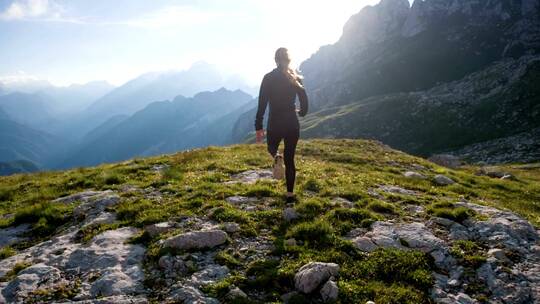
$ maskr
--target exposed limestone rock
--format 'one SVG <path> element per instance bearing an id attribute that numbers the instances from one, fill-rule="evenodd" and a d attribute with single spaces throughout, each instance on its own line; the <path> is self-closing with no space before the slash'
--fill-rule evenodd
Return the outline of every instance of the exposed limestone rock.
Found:
<path id="1" fill-rule="evenodd" d="M 344 208 L 353 208 L 354 204 L 354 203 L 346 199 L 340 197 L 336 197 L 330 201 L 330 204 L 333 206 L 338 206 Z"/>
<path id="2" fill-rule="evenodd" d="M 224 278 L 229 275 L 229 269 L 225 266 L 213 264 L 197 272 L 192 275 L 189 283 L 196 287 L 198 287 L 214 283 Z"/>
<path id="3" fill-rule="evenodd" d="M 205 231 L 198 231 L 190 232 L 171 237 L 167 239 L 163 242 L 163 246 L 182 250 L 201 249 L 211 248 L 225 243 L 227 239 L 227 233 L 221 230 L 209 230 Z"/>
<path id="4" fill-rule="evenodd" d="M 238 183 L 253 184 L 257 182 L 259 180 L 273 180 L 273 174 L 271 170 L 248 170 L 231 176 L 232 180 L 224 183 Z"/>
<path id="5" fill-rule="evenodd" d="M 223 228 L 224 231 L 228 233 L 235 233 L 239 231 L 240 231 L 240 226 L 238 223 L 232 222 L 227 222 L 222 224 Z"/>
<path id="6" fill-rule="evenodd" d="M 235 205 L 239 205 L 249 203 L 253 203 L 258 201 L 259 200 L 255 197 L 236 196 L 230 196 L 232 197 L 227 197 L 226 200 L 229 203 Z"/>
<path id="7" fill-rule="evenodd" d="M 371 252 L 378 248 L 378 246 L 368 237 L 361 236 L 356 238 L 353 241 L 353 243 L 359 250 L 367 252 Z"/>
<path id="8" fill-rule="evenodd" d="M 404 175 L 404 176 L 411 179 L 426 179 L 426 176 L 423 175 L 417 172 L 412 171 L 408 171 L 402 174 Z"/>
<path id="9" fill-rule="evenodd" d="M 55 199 L 53 202 L 70 203 L 77 201 L 87 202 L 90 198 L 95 198 L 98 196 L 104 196 L 108 195 L 113 194 L 113 190 L 101 191 L 94 191 L 88 190 L 90 191 L 86 191 Z"/>
<path id="10" fill-rule="evenodd" d="M 339 291 L 339 289 L 336 283 L 330 278 L 322 287 L 320 291 L 321 297 L 322 298 L 324 302 L 329 302 L 336 301 L 338 297 Z"/>
<path id="11" fill-rule="evenodd" d="M 283 219 L 288 222 L 292 221 L 298 218 L 299 216 L 297 212 L 294 208 L 292 208 L 288 207 L 290 208 L 285 208 L 283 212 Z"/>
<path id="12" fill-rule="evenodd" d="M 410 195 L 415 196 L 419 194 L 415 191 L 402 188 L 397 186 L 389 185 L 381 185 L 377 190 L 389 193 L 392 193 L 406 195 Z"/>
<path id="13" fill-rule="evenodd" d="M 22 235 L 30 231 L 31 227 L 29 224 L 22 224 L 17 226 L 0 229 L 0 247 L 8 246 L 22 241 L 26 239 L 27 238 Z"/>
<path id="14" fill-rule="evenodd" d="M 353 244 L 359 249 L 363 251 L 370 252 L 379 247 L 388 248 L 396 248 L 405 250 L 410 249 L 416 249 L 432 255 L 438 267 L 447 269 L 453 265 L 455 261 L 450 255 L 448 248 L 444 241 L 437 237 L 426 227 L 424 223 L 419 222 L 405 223 L 398 223 L 377 221 L 371 225 L 371 231 L 352 239 Z"/>
<path id="15" fill-rule="evenodd" d="M 151 237 L 155 237 L 156 236 L 172 230 L 176 227 L 175 226 L 174 223 L 168 222 L 162 222 L 160 223 L 159 223 L 148 225 L 144 227 L 145 232 Z"/>
<path id="16" fill-rule="evenodd" d="M 118 229 L 106 231 L 94 237 L 89 244 L 84 245 L 74 242 L 75 231 L 54 238 L 24 250 L 16 255 L 0 261 L 0 275 L 2 276 L 13 267 L 14 263 L 26 262 L 34 265 L 20 272 L 1 292 L 8 302 L 15 299 L 23 300 L 29 292 L 35 290 L 37 285 L 41 289 L 53 289 L 61 284 L 67 285 L 72 284 L 74 280 L 81 280 L 80 288 L 75 298 L 81 301 L 94 298 L 98 296 L 117 296 L 133 294 L 144 295 L 142 261 L 145 253 L 145 248 L 139 245 L 128 244 L 127 241 L 138 233 L 138 229 L 127 227 Z"/>
<path id="17" fill-rule="evenodd" d="M 175 289 L 169 298 L 169 300 L 187 304 L 219 304 L 220 302 L 216 299 L 204 296 L 202 292 L 196 288 L 192 286 L 185 286 L 187 287 L 182 287 Z"/>
<path id="18" fill-rule="evenodd" d="M 337 276 L 339 271 L 339 267 L 337 264 L 333 263 L 311 262 L 301 267 L 296 274 L 294 280 L 296 289 L 304 293 L 311 293 L 316 289 L 322 284 L 326 282 L 329 278 L 333 276 Z"/>
<path id="19" fill-rule="evenodd" d="M 247 294 L 237 287 L 234 287 L 227 293 L 225 297 L 230 300 L 236 300 L 234 299 L 244 298 L 242 299 L 248 298 Z"/>
<path id="20" fill-rule="evenodd" d="M 435 183 L 439 185 L 444 186 L 450 185 L 455 183 L 452 179 L 446 176 L 439 174 L 440 175 L 435 175 L 434 180 Z"/>
<path id="21" fill-rule="evenodd" d="M 164 271 L 166 277 L 174 278 L 180 276 L 187 274 L 188 268 L 186 264 L 182 258 L 178 256 L 165 255 L 160 258 L 158 262 L 159 267 Z"/>
<path id="22" fill-rule="evenodd" d="M 41 263 L 39 264 L 33 265 L 19 272 L 16 278 L 9 282 L 9 283 L 2 291 L 3 296 L 7 302 L 22 302 L 28 294 L 38 289 L 51 289 L 65 282 L 62 278 L 60 269 Z"/>

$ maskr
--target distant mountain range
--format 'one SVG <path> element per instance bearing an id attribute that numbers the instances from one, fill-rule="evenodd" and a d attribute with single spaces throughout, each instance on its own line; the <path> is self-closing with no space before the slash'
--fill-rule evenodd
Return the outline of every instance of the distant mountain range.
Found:
<path id="1" fill-rule="evenodd" d="M 77 140 L 112 117 L 119 115 L 131 115 L 153 102 L 171 100 L 179 95 L 190 97 L 199 92 L 216 90 L 223 87 L 231 89 L 239 89 L 252 93 L 254 89 L 235 76 L 225 77 L 217 66 L 204 62 L 197 62 L 188 69 L 183 71 L 174 71 L 144 74 L 111 91 L 94 102 L 85 110 L 63 121 L 53 132 L 72 139 Z"/>
<path id="2" fill-rule="evenodd" d="M 253 106 L 252 96 L 238 89 L 254 92 L 254 88 L 249 86 L 239 77 L 234 75 L 226 76 L 215 66 L 204 62 L 198 62 L 185 71 L 158 72 L 145 74 L 117 88 L 113 87 L 105 82 L 93 82 L 83 85 L 74 85 L 67 87 L 55 87 L 44 81 L 30 81 L 26 86 L 22 83 L 0 86 L 0 132 L 2 143 L 0 150 L 0 160 L 7 172 L 18 172 L 26 160 L 41 169 L 87 165 L 119 160 L 139 155 L 157 154 L 206 145 L 231 143 L 232 125 L 243 111 Z M 230 91 L 224 87 L 235 88 Z"/>
<path id="3" fill-rule="evenodd" d="M 171 101 L 154 102 L 129 117 L 116 116 L 109 120 L 87 135 L 84 139 L 73 151 L 66 161 L 61 163 L 61 167 L 68 166 L 93 165 L 105 162 L 112 162 L 126 159 L 136 156 L 143 156 L 167 153 L 188 148 L 214 144 L 221 144 L 226 131 L 223 127 L 229 122 L 234 122 L 235 116 L 229 116 L 237 112 L 254 98 L 241 90 L 231 91 L 223 88 L 212 92 L 201 92 L 190 98 L 178 96 Z"/>
<path id="4" fill-rule="evenodd" d="M 29 127 L 18 123 L 10 119 L 4 112 L 0 111 L 0 162 L 5 163 L 10 163 L 17 162 L 24 160 L 31 162 L 36 167 L 41 169 L 50 168 L 51 164 L 57 162 L 67 147 L 67 143 L 65 140 L 55 136 Z"/>

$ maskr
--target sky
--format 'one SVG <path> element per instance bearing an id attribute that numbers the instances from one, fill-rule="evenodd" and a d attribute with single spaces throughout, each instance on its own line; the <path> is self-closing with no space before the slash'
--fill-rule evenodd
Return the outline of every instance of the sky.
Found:
<path id="1" fill-rule="evenodd" d="M 112 0 L 0 0 L 0 81 L 24 81 L 28 79 L 41 79 L 60 86 L 97 80 L 105 80 L 115 85 L 119 85 L 145 72 L 187 69 L 192 63 L 202 60 L 216 65 L 228 73 L 239 74 L 251 84 L 256 84 L 265 73 L 274 67 L 273 53 L 280 46 L 288 47 L 293 58 L 293 65 L 297 65 L 318 50 L 320 46 L 337 42 L 342 32 L 343 26 L 350 16 L 360 11 L 364 6 L 376 4 L 380 0 L 334 0 L 330 1 L 292 0 Z"/>

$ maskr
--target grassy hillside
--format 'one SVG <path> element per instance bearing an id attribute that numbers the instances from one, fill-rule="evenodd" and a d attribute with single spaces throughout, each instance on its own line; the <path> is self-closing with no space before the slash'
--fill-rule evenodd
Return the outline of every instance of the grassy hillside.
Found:
<path id="1" fill-rule="evenodd" d="M 80 238 L 87 240 L 106 230 L 126 226 L 143 227 L 150 224 L 193 216 L 221 223 L 237 222 L 241 229 L 233 238 L 267 237 L 273 245 L 270 258 L 251 259 L 250 252 L 241 252 L 228 248 L 220 248 L 215 261 L 231 269 L 231 276 L 202 288 L 206 294 L 222 300 L 230 285 L 238 286 L 248 294 L 259 294 L 259 302 L 279 302 L 279 296 L 294 289 L 293 277 L 299 267 L 310 261 L 332 262 L 340 264 L 339 303 L 359 303 L 372 299 L 378 303 L 429 303 L 429 289 L 433 284 L 431 273 L 435 267 L 429 255 L 415 250 L 380 249 L 368 254 L 358 250 L 344 237 L 354 228 L 368 227 L 376 220 L 407 219 L 410 215 L 405 207 L 418 205 L 426 209 L 425 217 L 446 217 L 457 221 L 480 215 L 452 204 L 463 198 L 473 203 L 512 210 L 540 227 L 540 166 L 507 166 L 502 169 L 513 174 L 514 178 L 504 180 L 474 175 L 479 168 L 469 167 L 458 170 L 450 170 L 371 141 L 342 139 L 300 141 L 297 162 L 298 172 L 297 185 L 298 201 L 294 207 L 301 217 L 295 221 L 284 221 L 282 214 L 286 205 L 283 195 L 285 189 L 282 181 L 262 180 L 253 184 L 227 183 L 232 175 L 250 169 L 269 168 L 270 162 L 264 145 L 238 145 L 220 148 L 212 147 L 163 156 L 132 160 L 120 163 L 55 172 L 16 175 L 0 178 L 0 208 L 1 228 L 24 223 L 32 224 L 32 239 L 2 249 L 1 257 L 7 257 L 41 240 L 47 239 L 73 224 L 72 212 L 77 204 L 53 203 L 52 199 L 86 190 L 117 190 L 121 196 L 121 202 L 110 209 L 116 213 L 118 221 L 113 224 L 97 224 L 80 231 Z M 168 253 L 158 241 L 179 232 L 175 231 L 152 237 L 145 233 L 132 241 L 146 246 L 145 269 L 151 274 L 161 255 Z M 235 195 L 259 198 L 266 206 L 252 210 L 243 210 L 225 200 Z M 149 274 L 145 281 L 151 290 L 150 299 L 161 303 L 160 289 L 166 280 Z M 395 186 L 414 191 L 420 195 L 388 193 L 370 194 L 382 185 Z M 444 174 L 457 182 L 453 185 L 439 186 L 432 180 L 435 174 Z M 411 170 L 419 172 L 428 178 L 423 180 L 405 178 L 402 173 Z M 345 208 L 334 202 L 336 196 L 353 202 L 353 208 Z M 305 302 L 310 299 L 298 294 L 292 301 Z M 298 243 L 292 246 L 284 240 L 294 238 Z M 126 191 L 127 187 L 142 191 Z"/>
<path id="2" fill-rule="evenodd" d="M 536 84 L 540 78 L 540 62 L 538 57 L 523 57 L 518 60 L 511 59 L 495 63 L 483 70 L 456 81 L 442 84 L 425 91 L 390 94 L 375 96 L 342 106 L 323 109 L 307 116 L 302 125 L 302 134 L 306 137 L 318 138 L 322 137 L 341 138 L 371 138 L 379 140 L 391 146 L 416 155 L 428 156 L 435 153 L 454 150 L 475 143 L 507 137 L 523 132 L 529 132 L 538 126 L 540 114 L 540 92 Z"/>

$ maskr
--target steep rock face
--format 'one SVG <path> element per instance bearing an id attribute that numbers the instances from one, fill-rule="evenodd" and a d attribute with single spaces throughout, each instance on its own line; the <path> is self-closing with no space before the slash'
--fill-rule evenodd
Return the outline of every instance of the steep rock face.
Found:
<path id="1" fill-rule="evenodd" d="M 352 102 L 370 96 L 395 92 L 404 92 L 430 88 L 438 83 L 456 80 L 489 64 L 504 57 L 518 57 L 526 54 L 537 53 L 540 48 L 538 1 L 528 1 L 492 0 L 488 1 L 466 0 L 416 0 L 410 9 L 407 1 L 383 1 L 375 6 L 369 6 L 350 18 L 344 27 L 343 34 L 337 43 L 323 47 L 309 59 L 302 63 L 301 67 L 314 109 L 320 109 L 330 106 Z"/>
<path id="2" fill-rule="evenodd" d="M 401 27 L 409 12 L 409 4 L 408 0 L 382 0 L 378 6 L 369 6 L 350 18 L 344 26 L 343 33 L 340 42 L 344 44 L 349 48 L 366 47 L 373 43 L 381 42 L 391 38 L 398 34 Z"/>

